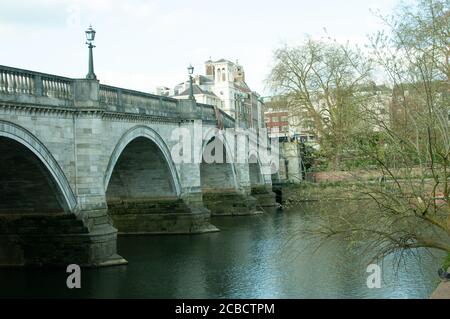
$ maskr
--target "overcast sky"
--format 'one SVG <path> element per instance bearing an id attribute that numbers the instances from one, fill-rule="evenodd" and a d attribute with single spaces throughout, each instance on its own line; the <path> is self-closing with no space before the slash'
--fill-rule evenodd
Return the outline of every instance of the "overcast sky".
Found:
<path id="1" fill-rule="evenodd" d="M 0 64 L 77 78 L 84 77 L 87 72 L 87 52 L 84 31 L 91 22 L 97 33 L 94 55 L 95 71 L 101 83 L 150 92 L 159 84 L 171 87 L 187 78 L 187 67 L 191 62 L 199 73 L 204 74 L 204 62 L 211 57 L 214 61 L 223 58 L 233 61 L 238 60 L 244 67 L 249 86 L 264 95 L 264 81 L 270 69 L 273 51 L 284 43 L 291 44 L 301 43 L 307 35 L 319 38 L 324 35 L 324 28 L 334 37 L 341 41 L 347 40 L 361 44 L 366 41 L 366 35 L 380 28 L 378 21 L 369 10 L 376 9 L 389 14 L 398 4 L 398 0 L 269 0 L 229 0 L 225 1 L 207 0 L 166 0 L 162 1 L 142 0 L 48 0 L 32 1 L 0 0 Z"/>

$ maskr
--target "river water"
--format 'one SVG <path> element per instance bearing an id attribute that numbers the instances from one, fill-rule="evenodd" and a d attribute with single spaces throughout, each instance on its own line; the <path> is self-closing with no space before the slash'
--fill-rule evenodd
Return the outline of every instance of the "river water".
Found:
<path id="1" fill-rule="evenodd" d="M 67 274 L 64 269 L 0 269 L 0 297 L 83 298 L 428 298 L 439 282 L 437 271 L 443 257 L 441 253 L 418 250 L 417 257 L 409 257 L 400 268 L 394 267 L 394 258 L 386 258 L 382 265 L 382 275 L 381 288 L 369 289 L 366 284 L 368 273 L 362 256 L 348 248 L 347 243 L 337 240 L 329 242 L 317 250 L 298 235 L 306 224 L 314 222 L 317 215 L 317 204 L 311 203 L 281 211 L 274 211 L 255 216 L 214 218 L 213 222 L 222 232 L 199 235 L 121 237 L 118 241 L 118 252 L 130 262 L 127 266 L 82 270 L 82 288 L 70 290 L 66 287 Z M 329 210 L 346 209 L 346 202 L 329 203 Z"/>

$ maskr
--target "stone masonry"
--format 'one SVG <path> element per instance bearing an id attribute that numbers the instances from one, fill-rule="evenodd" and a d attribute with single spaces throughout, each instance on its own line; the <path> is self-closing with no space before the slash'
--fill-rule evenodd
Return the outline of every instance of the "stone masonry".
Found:
<path id="1" fill-rule="evenodd" d="M 0 266 L 30 265 L 65 265 L 73 263 L 89 266 L 124 264 L 126 260 L 117 254 L 116 243 L 117 234 L 203 233 L 218 230 L 210 222 L 211 213 L 248 214 L 256 211 L 257 201 L 252 195 L 263 197 L 264 205 L 270 205 L 272 195 L 270 174 L 252 164 L 233 164 L 178 163 L 172 159 L 171 150 L 177 142 L 171 135 L 176 128 L 183 128 L 194 134 L 194 122 L 201 120 L 205 130 L 215 130 L 218 121 L 213 107 L 188 100 L 181 101 L 165 97 L 102 85 L 97 80 L 73 79 L 7 67 L 0 66 Z M 234 120 L 222 112 L 221 122 L 227 127 L 234 127 Z M 206 145 L 211 137 L 202 135 L 202 145 Z M 225 211 L 218 209 L 226 202 Z M 221 199 L 214 194 L 224 194 Z"/>

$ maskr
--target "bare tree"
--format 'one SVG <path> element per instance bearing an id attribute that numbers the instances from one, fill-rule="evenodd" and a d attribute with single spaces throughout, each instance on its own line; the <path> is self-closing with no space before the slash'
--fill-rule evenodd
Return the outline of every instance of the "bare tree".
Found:
<path id="1" fill-rule="evenodd" d="M 416 5 L 402 7 L 396 15 L 383 19 L 390 31 L 380 32 L 372 38 L 372 52 L 375 59 L 385 72 L 393 89 L 389 120 L 367 109 L 366 118 L 380 128 L 376 136 L 359 132 L 360 142 L 356 144 L 360 155 L 370 158 L 384 178 L 382 183 L 368 183 L 358 190 L 371 199 L 377 209 L 368 209 L 363 206 L 358 214 L 345 212 L 338 215 L 328 214 L 318 228 L 310 229 L 309 234 L 322 240 L 342 236 L 362 246 L 376 258 L 381 258 L 394 252 L 400 257 L 407 253 L 412 253 L 419 247 L 434 248 L 450 253 L 450 174 L 450 79 L 449 75 L 450 29 L 450 2 L 446 0 L 421 0 Z"/>
<path id="2" fill-rule="evenodd" d="M 364 57 L 360 50 L 353 49 L 348 45 L 341 45 L 335 42 L 329 43 L 308 39 L 304 44 L 298 47 L 290 47 L 286 46 L 275 51 L 275 64 L 268 78 L 269 85 L 276 93 L 285 97 L 284 101 L 289 108 L 291 115 L 299 115 L 312 124 L 317 135 L 322 151 L 326 152 L 329 157 L 333 157 L 334 167 L 338 167 L 346 144 L 346 139 L 361 122 L 357 122 L 361 96 L 358 92 L 362 86 L 367 84 L 372 67 L 370 61 Z"/>

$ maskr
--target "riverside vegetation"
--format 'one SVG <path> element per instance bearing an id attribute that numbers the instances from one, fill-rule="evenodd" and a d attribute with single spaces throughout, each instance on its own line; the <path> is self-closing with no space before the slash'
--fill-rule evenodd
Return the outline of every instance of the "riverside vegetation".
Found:
<path id="1" fill-rule="evenodd" d="M 355 177 L 370 173 L 376 178 L 320 184 L 307 183 L 292 188 L 284 195 L 288 204 L 302 199 L 367 199 L 378 209 L 364 210 L 364 219 L 357 210 L 341 211 L 335 214 L 323 214 L 321 223 L 302 233 L 323 242 L 337 237 L 346 239 L 376 260 L 395 254 L 400 260 L 418 249 L 436 249 L 450 254 L 450 20 L 450 2 L 446 0 L 419 0 L 407 5 L 400 5 L 392 15 L 386 17 L 374 12 L 384 25 L 384 29 L 368 37 L 368 44 L 363 48 L 348 43 L 342 44 L 327 35 L 323 40 L 308 39 L 299 46 L 286 45 L 275 51 L 273 68 L 268 78 L 268 84 L 281 98 L 280 103 L 287 105 L 291 114 L 300 116 L 306 125 L 316 132 L 319 151 L 313 151 L 306 159 L 310 170 L 329 170 L 354 172 Z M 375 85 L 375 79 L 381 77 L 383 85 Z"/>

